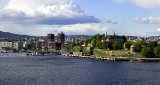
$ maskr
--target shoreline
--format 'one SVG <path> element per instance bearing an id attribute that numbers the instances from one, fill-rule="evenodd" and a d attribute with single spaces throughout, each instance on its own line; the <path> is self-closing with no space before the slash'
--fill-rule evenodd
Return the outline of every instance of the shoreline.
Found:
<path id="1" fill-rule="evenodd" d="M 121 61 L 136 62 L 160 62 L 160 58 L 139 58 L 141 57 L 136 58 L 122 57 L 115 57 L 107 56 L 109 57 L 105 56 L 107 57 L 97 56 L 85 56 L 71 55 L 73 54 L 70 55 L 66 54 L 62 54 L 62 56 L 67 56 L 80 58 L 87 59 L 93 59 L 98 60 L 111 61 L 116 62 Z M 5 54 L 1 54 L 0 56 L 29 56 L 24 54 L 26 53 L 7 53 Z M 44 54 L 43 56 L 45 56 Z"/>
<path id="2" fill-rule="evenodd" d="M 75 57 L 82 58 L 87 59 L 85 58 L 90 59 L 101 60 L 112 61 L 119 62 L 117 61 L 122 61 L 135 62 L 160 62 L 160 58 L 135 58 L 121 57 L 107 57 L 93 56 L 80 56 L 68 55 L 64 55 L 62 56 L 66 56 Z"/>

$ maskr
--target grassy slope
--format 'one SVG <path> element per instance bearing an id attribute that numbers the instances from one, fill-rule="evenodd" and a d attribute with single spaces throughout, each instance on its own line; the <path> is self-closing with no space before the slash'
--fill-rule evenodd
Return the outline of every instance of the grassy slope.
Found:
<path id="1" fill-rule="evenodd" d="M 102 50 L 94 50 L 94 54 L 95 56 L 99 56 L 108 57 L 108 56 L 115 57 L 125 57 L 134 58 L 139 56 L 134 55 L 136 54 L 131 53 L 128 51 L 120 50 L 116 51 Z"/>

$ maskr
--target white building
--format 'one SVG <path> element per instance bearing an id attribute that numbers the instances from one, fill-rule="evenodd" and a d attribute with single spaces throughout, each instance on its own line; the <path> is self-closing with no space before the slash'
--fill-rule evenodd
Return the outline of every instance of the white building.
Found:
<path id="1" fill-rule="evenodd" d="M 12 42 L 0 42 L 0 48 L 1 50 L 5 48 L 12 48 L 13 44 L 12 46 Z"/>
<path id="2" fill-rule="evenodd" d="M 23 43 L 21 42 L 11 42 L 7 41 L 3 41 L 1 42 L 0 43 L 0 50 L 13 49 L 18 50 L 22 48 L 23 47 Z"/>

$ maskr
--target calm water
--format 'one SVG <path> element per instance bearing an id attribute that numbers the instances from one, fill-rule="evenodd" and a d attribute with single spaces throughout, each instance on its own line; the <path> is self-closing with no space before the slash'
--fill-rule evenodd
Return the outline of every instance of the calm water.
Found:
<path id="1" fill-rule="evenodd" d="M 60 56 L 36 57 L 26 57 L 22 56 L 24 57 L 0 57 L 0 85 L 160 85 L 160 63 L 139 63 L 119 62 L 114 63 L 116 62 L 101 61 L 73 58 Z"/>

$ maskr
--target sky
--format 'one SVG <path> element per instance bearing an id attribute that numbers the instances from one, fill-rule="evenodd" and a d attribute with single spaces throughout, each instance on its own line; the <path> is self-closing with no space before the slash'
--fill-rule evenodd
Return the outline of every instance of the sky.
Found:
<path id="1" fill-rule="evenodd" d="M 32 35 L 37 36 L 44 36 L 48 34 L 49 33 L 53 33 L 55 34 L 60 32 L 64 32 L 65 34 L 76 35 L 82 35 L 80 34 L 89 35 L 93 35 L 99 33 L 103 33 L 107 32 L 111 34 L 115 32 L 118 34 L 137 35 L 147 36 L 152 35 L 160 35 L 160 10 L 159 12 L 160 4 L 160 0 L 0 0 L 0 31 L 10 32 L 20 34 Z"/>

